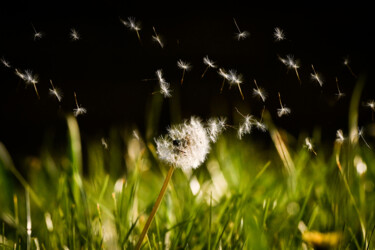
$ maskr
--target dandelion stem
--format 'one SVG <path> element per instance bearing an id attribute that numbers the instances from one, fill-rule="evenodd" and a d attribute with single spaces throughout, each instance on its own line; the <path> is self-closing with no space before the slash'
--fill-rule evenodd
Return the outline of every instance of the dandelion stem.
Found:
<path id="1" fill-rule="evenodd" d="M 137 29 L 136 32 L 138 39 L 140 43 L 141 44 L 142 44 L 139 32 L 138 31 Z"/>
<path id="2" fill-rule="evenodd" d="M 352 70 L 348 63 L 345 64 L 348 69 L 353 77 L 357 78 L 357 76 Z"/>
<path id="3" fill-rule="evenodd" d="M 240 87 L 240 86 L 239 82 L 237 85 L 238 85 L 239 90 L 242 97 L 242 100 L 244 100 L 244 96 Z"/>
<path id="4" fill-rule="evenodd" d="M 77 99 L 76 93 L 74 92 L 75 103 L 76 103 L 77 108 L 79 108 L 78 102 Z"/>
<path id="5" fill-rule="evenodd" d="M 220 91 L 220 95 L 221 94 L 224 87 L 225 82 L 225 78 L 224 77 Z"/>
<path id="6" fill-rule="evenodd" d="M 209 68 L 209 66 L 207 66 L 202 75 L 201 78 L 203 78 Z"/>
<path id="7" fill-rule="evenodd" d="M 298 67 L 294 67 L 296 75 L 301 86 L 301 83 L 302 85 L 301 81 L 297 68 Z"/>
<path id="8" fill-rule="evenodd" d="M 34 88 L 37 95 L 38 99 L 40 99 L 40 97 L 35 83 L 33 83 Z"/>
<path id="9" fill-rule="evenodd" d="M 181 86 L 183 83 L 185 73 L 185 69 L 183 69 L 183 71 L 181 81 Z"/>
<path id="10" fill-rule="evenodd" d="M 241 33 L 241 31 L 235 19 L 236 18 L 233 18 L 236 28 L 237 28 L 239 33 Z"/>
<path id="11" fill-rule="evenodd" d="M 281 108 L 283 108 L 283 106 L 281 100 L 281 96 L 279 92 L 278 91 L 278 95 Z"/>
<path id="12" fill-rule="evenodd" d="M 164 181 L 163 185 L 155 203 L 153 208 L 143 229 L 139 239 L 135 248 L 137 250 L 139 250 L 144 239 L 150 226 L 153 219 L 157 211 L 165 193 L 169 182 L 175 169 L 175 167 L 173 166 L 171 166 Z"/>

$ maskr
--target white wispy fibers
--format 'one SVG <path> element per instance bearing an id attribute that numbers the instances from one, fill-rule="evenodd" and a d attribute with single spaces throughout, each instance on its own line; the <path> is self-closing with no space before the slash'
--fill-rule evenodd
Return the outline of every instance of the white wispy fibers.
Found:
<path id="1" fill-rule="evenodd" d="M 72 41 L 76 41 L 80 39 L 80 35 L 76 29 L 72 28 L 70 34 L 70 38 L 71 36 Z"/>
<path id="2" fill-rule="evenodd" d="M 283 30 L 278 27 L 277 26 L 274 30 L 274 35 L 275 41 L 280 41 L 285 40 L 285 34 Z"/>
<path id="3" fill-rule="evenodd" d="M 210 139 L 206 129 L 199 118 L 191 117 L 190 120 L 178 125 L 176 125 L 168 129 L 168 133 L 166 136 L 162 136 L 156 139 L 157 153 L 160 159 L 176 167 L 184 169 L 197 168 L 203 163 L 210 149 Z"/>
<path id="4" fill-rule="evenodd" d="M 212 118 L 208 120 L 207 125 L 207 132 L 211 141 L 214 142 L 216 142 L 219 134 L 220 134 L 225 130 L 226 126 L 226 118 Z"/>
<path id="5" fill-rule="evenodd" d="M 241 31 L 235 19 L 236 18 L 233 18 L 234 22 L 235 25 L 238 31 L 239 32 L 235 34 L 236 39 L 239 41 L 248 37 L 249 35 L 250 37 L 250 33 L 247 31 Z"/>

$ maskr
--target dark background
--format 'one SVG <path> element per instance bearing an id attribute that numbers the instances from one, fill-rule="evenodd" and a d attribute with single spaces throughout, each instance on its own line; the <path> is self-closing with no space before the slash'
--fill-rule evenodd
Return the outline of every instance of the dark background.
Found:
<path id="1" fill-rule="evenodd" d="M 37 153 L 45 138 L 46 131 L 55 130 L 64 125 L 62 115 L 71 112 L 75 107 L 73 91 L 77 93 L 79 103 L 87 109 L 88 114 L 78 117 L 82 135 L 85 140 L 95 136 L 107 136 L 110 127 L 137 127 L 144 133 L 148 105 L 157 86 L 157 81 L 142 81 L 154 77 L 156 69 L 163 69 L 165 78 L 171 85 L 173 97 L 178 99 L 182 119 L 195 115 L 205 118 L 215 115 L 226 116 L 230 123 L 238 123 L 239 116 L 234 112 L 234 107 L 259 117 L 263 106 L 261 101 L 252 97 L 253 79 L 269 93 L 266 105 L 276 124 L 296 136 L 303 131 L 310 133 L 315 127 L 320 127 L 325 137 L 331 140 L 335 137 L 335 131 L 340 128 L 346 129 L 349 100 L 356 80 L 342 62 L 347 56 L 350 60 L 350 66 L 357 75 L 367 76 L 365 90 L 362 96 L 363 104 L 370 99 L 375 99 L 373 76 L 374 35 L 373 18 L 365 8 L 325 9 L 307 9 L 291 10 L 260 8 L 198 7 L 194 10 L 181 7 L 170 11 L 159 6 L 129 6 L 125 3 L 108 2 L 102 5 L 52 1 L 48 4 L 25 2 L 2 2 L 0 10 L 0 56 L 8 60 L 13 68 L 9 69 L 0 64 L 0 139 L 13 155 Z M 221 79 L 215 70 L 210 69 L 202 80 L 201 75 L 206 67 L 201 60 L 207 55 L 224 69 L 235 69 L 244 76 L 243 90 L 245 101 L 241 100 L 238 88 L 227 89 L 220 94 Z M 31 70 L 39 76 L 38 88 L 41 96 L 39 101 L 32 87 L 28 87 L 15 75 L 14 68 Z M 298 82 L 294 71 L 288 70 L 278 59 L 277 55 L 284 56 L 291 54 L 300 61 L 301 86 Z M 128 30 L 118 18 L 126 19 L 133 15 L 142 25 L 140 45 L 135 32 Z M 61 104 L 48 95 L 49 79 L 64 92 L 64 97 Z M 277 92 L 281 93 L 283 103 L 292 110 L 291 116 L 278 118 L 275 111 L 279 106 Z M 186 73 L 183 87 L 179 83 L 182 72 L 176 65 L 178 59 L 190 62 L 193 66 L 191 71 Z M 234 37 L 235 29 L 234 17 L 242 30 L 252 33 L 249 38 L 238 42 Z M 366 125 L 372 123 L 370 110 L 362 105 L 360 109 L 360 125 Z M 311 63 L 323 77 L 325 83 L 322 88 L 311 80 Z M 160 131 L 170 123 L 168 101 L 163 107 Z M 151 39 L 153 25 L 164 40 L 166 46 L 162 49 Z M 274 42 L 273 33 L 275 26 L 285 30 L 287 40 L 279 42 Z M 335 77 L 338 77 L 341 90 L 347 96 L 339 101 L 335 99 L 336 88 Z M 71 41 L 69 34 L 72 27 L 82 35 L 80 41 Z M 34 42 L 32 25 L 45 36 Z"/>

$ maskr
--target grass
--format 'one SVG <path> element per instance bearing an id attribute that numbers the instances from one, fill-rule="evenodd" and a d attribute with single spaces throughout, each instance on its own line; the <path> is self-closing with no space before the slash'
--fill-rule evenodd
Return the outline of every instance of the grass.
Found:
<path id="1" fill-rule="evenodd" d="M 274 126 L 266 112 L 265 117 L 270 132 L 266 136 L 274 144 L 266 150 L 250 140 L 251 135 L 243 140 L 237 140 L 234 132 L 228 131 L 214 145 L 205 163 L 198 169 L 186 172 L 176 169 L 152 224 L 142 245 L 143 249 L 301 249 L 306 247 L 348 249 L 373 249 L 375 245 L 373 234 L 375 226 L 375 154 L 356 140 L 347 140 L 342 144 L 316 145 L 317 156 L 303 147 L 304 137 L 292 141 L 288 134 Z M 0 220 L 1 226 L 0 249 L 130 249 L 134 248 L 154 204 L 169 168 L 158 160 L 152 139 L 156 132 L 152 130 L 158 122 L 157 112 L 151 112 L 145 134 L 138 141 L 130 130 L 126 133 L 112 132 L 106 149 L 97 140 L 88 144 L 83 157 L 78 123 L 72 115 L 67 117 L 68 138 L 66 142 L 66 152 L 58 152 L 52 147 L 48 147 L 24 166 L 15 166 L 5 146 L 0 143 Z M 360 84 L 352 98 L 349 119 L 349 130 L 357 125 L 357 111 L 361 87 Z M 367 165 L 367 171 L 361 175 L 356 172 L 355 157 Z M 160 96 L 156 95 L 153 103 L 162 103 Z M 17 170 L 21 167 L 28 167 L 23 175 Z M 319 143 L 321 138 L 312 138 Z M 158 105 L 151 105 L 157 110 Z"/>

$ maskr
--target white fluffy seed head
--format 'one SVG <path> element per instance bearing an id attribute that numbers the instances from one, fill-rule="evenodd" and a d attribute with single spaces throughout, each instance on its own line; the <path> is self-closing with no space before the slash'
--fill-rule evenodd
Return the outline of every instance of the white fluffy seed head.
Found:
<path id="1" fill-rule="evenodd" d="M 188 121 L 186 121 L 182 124 L 174 126 L 168 129 L 168 134 L 155 140 L 157 148 L 157 153 L 160 159 L 176 167 L 184 169 L 194 169 L 200 166 L 204 161 L 210 149 L 210 140 L 206 130 L 199 118 L 193 117 Z"/>
<path id="2" fill-rule="evenodd" d="M 343 134 L 343 132 L 340 128 L 338 131 L 337 129 L 336 136 L 336 142 L 342 144 L 344 142 L 345 138 Z"/>
<path id="3" fill-rule="evenodd" d="M 281 41 L 285 39 L 285 35 L 283 30 L 278 27 L 277 26 L 274 30 L 274 35 L 275 41 Z"/>
<path id="4" fill-rule="evenodd" d="M 267 98 L 267 93 L 264 89 L 259 87 L 260 88 L 254 88 L 253 91 L 253 95 L 254 97 L 258 97 L 261 98 L 261 99 L 264 103 Z"/>
<path id="5" fill-rule="evenodd" d="M 56 88 L 51 88 L 49 89 L 49 93 L 51 96 L 55 96 L 59 102 L 61 102 L 63 95 L 63 94 L 60 89 Z"/>
<path id="6" fill-rule="evenodd" d="M 289 115 L 291 112 L 292 111 L 288 108 L 284 106 L 279 109 L 277 111 L 278 116 L 281 117 L 284 115 Z"/>
<path id="7" fill-rule="evenodd" d="M 186 71 L 188 71 L 192 68 L 191 67 L 190 63 L 182 61 L 183 60 L 178 60 L 177 65 L 180 69 L 182 69 Z"/>
<path id="8" fill-rule="evenodd" d="M 208 66 L 209 67 L 214 68 L 218 67 L 214 64 L 216 63 L 214 62 L 211 60 L 210 60 L 208 56 L 205 56 L 203 59 L 204 64 Z"/>
<path id="9" fill-rule="evenodd" d="M 70 36 L 73 41 L 76 41 L 80 39 L 80 36 L 77 30 L 73 28 L 71 30 Z"/>

